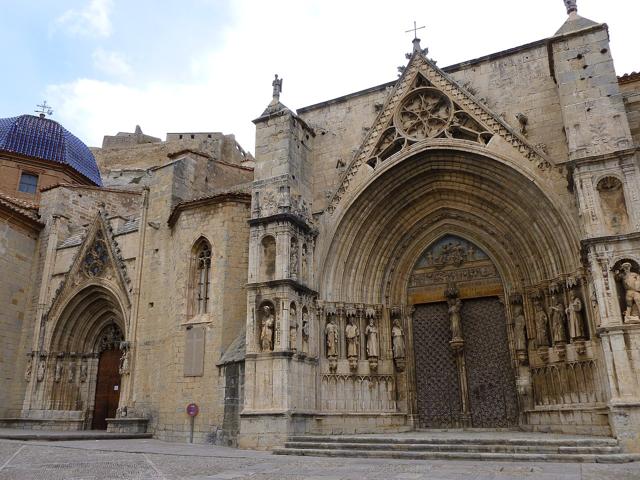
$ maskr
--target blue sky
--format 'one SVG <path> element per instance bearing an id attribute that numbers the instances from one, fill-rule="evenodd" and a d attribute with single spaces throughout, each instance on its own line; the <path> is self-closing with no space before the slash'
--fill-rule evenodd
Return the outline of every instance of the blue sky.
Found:
<path id="1" fill-rule="evenodd" d="M 32 112 L 36 104 L 46 98 L 55 110 L 52 117 L 92 146 L 99 146 L 103 135 L 132 130 L 139 123 L 145 132 L 162 138 L 169 131 L 221 131 L 235 134 L 243 146 L 253 151 L 253 118 L 259 115 L 271 98 L 271 81 L 275 72 L 284 78 L 283 102 L 294 109 L 396 79 L 396 67 L 405 63 L 404 53 L 410 50 L 411 36 L 404 33 L 415 20 L 428 28 L 419 32 L 432 57 L 444 66 L 553 35 L 566 18 L 562 0 L 515 1 L 511 0 L 463 0 L 444 2 L 421 0 L 346 0 L 178 0 L 0 0 L 0 37 L 3 47 L 3 68 L 0 77 L 0 117 Z M 619 75 L 640 68 L 636 34 L 640 3 L 630 0 L 578 0 L 580 15 L 609 24 L 614 58 Z"/>

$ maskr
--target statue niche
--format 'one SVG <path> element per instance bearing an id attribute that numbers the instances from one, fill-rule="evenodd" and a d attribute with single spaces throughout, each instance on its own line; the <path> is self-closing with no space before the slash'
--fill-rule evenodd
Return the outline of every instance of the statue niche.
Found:
<path id="1" fill-rule="evenodd" d="M 624 194 L 623 184 L 618 178 L 609 176 L 601 179 L 597 185 L 604 222 L 613 233 L 624 233 L 628 228 L 628 217 L 626 204 Z"/>

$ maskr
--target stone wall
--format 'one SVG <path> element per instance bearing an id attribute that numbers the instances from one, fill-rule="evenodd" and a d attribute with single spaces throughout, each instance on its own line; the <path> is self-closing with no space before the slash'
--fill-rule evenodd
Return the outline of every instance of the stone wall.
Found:
<path id="1" fill-rule="evenodd" d="M 188 169 L 177 171 L 178 163 L 157 171 L 151 186 L 147 220 L 158 228 L 146 226 L 142 265 L 142 282 L 140 286 L 140 305 L 138 309 L 132 398 L 130 405 L 150 418 L 149 429 L 160 438 L 173 441 L 188 441 L 190 422 L 185 410 L 188 403 L 197 403 L 201 409 L 194 426 L 194 443 L 216 442 L 225 422 L 225 375 L 216 365 L 223 353 L 244 327 L 247 270 L 248 218 L 248 196 L 232 199 L 216 197 L 198 200 L 198 204 L 190 208 L 188 203 L 173 223 L 167 224 L 172 197 L 183 191 L 182 182 L 190 182 L 191 174 Z M 211 246 L 210 294 L 206 313 L 194 315 L 188 303 L 193 301 L 195 268 L 194 245 L 204 237 Z M 184 376 L 186 337 L 188 328 L 205 328 L 204 367 L 202 376 Z"/>
<path id="2" fill-rule="evenodd" d="M 38 232 L 15 223 L 10 219 L 0 218 L 0 291 L 0 346 L 0 377 L 3 386 L 0 390 L 0 417 L 17 417 L 21 411 L 25 383 L 25 370 L 27 362 L 27 355 L 31 350 L 31 341 L 33 330 L 33 319 L 28 315 L 31 296 L 34 291 L 35 257 L 38 245 Z"/>

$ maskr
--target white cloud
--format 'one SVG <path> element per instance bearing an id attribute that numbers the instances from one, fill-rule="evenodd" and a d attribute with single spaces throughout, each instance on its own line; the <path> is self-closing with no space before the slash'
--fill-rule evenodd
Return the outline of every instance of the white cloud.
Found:
<path id="1" fill-rule="evenodd" d="M 112 31 L 112 26 L 110 16 L 112 5 L 112 0 L 90 0 L 88 4 L 83 8 L 78 10 L 74 9 L 70 9 L 66 11 L 55 20 L 58 27 L 64 29 L 73 35 L 96 37 L 109 37 Z"/>
<path id="2" fill-rule="evenodd" d="M 117 77 L 129 76 L 132 72 L 131 66 L 120 53 L 112 51 L 106 51 L 100 48 L 99 48 L 92 53 L 92 58 L 95 68 L 100 71 L 109 75 Z"/>
<path id="3" fill-rule="evenodd" d="M 233 0 L 230 4 L 234 21 L 225 27 L 221 40 L 215 47 L 205 44 L 191 54 L 189 76 L 182 83 L 152 82 L 144 84 L 123 84 L 133 78 L 119 77 L 120 83 L 85 79 L 48 87 L 47 98 L 56 108 L 56 119 L 91 145 L 100 145 L 103 135 L 133 129 L 137 123 L 149 134 L 163 138 L 168 131 L 221 131 L 235 134 L 242 146 L 253 151 L 255 130 L 251 120 L 259 116 L 271 99 L 271 83 L 275 72 L 284 78 L 283 103 L 294 109 L 396 79 L 396 66 L 407 63 L 403 54 L 411 49 L 411 35 L 403 32 L 411 27 L 414 17 L 428 28 L 418 32 L 433 57 L 443 66 L 509 48 L 554 34 L 566 18 L 562 2 L 527 4 L 527 22 L 508 22 L 505 18 L 526 15 L 509 8 L 513 0 L 495 0 L 489 4 L 464 0 L 465 15 L 460 15 L 456 3 L 428 2 L 421 0 L 395 0 L 393 8 L 378 0 L 346 2 L 342 0 L 280 0 L 276 9 L 273 3 L 260 0 Z M 626 52 L 635 44 L 624 41 L 623 35 L 633 29 L 631 23 L 613 31 L 619 44 L 613 47 L 618 67 L 626 57 L 635 62 L 637 57 Z M 594 0 L 582 0 L 585 15 L 602 21 L 599 4 Z M 169 57 L 161 59 L 166 69 L 175 68 Z M 118 62 L 114 60 L 110 74 L 118 70 Z M 621 72 L 629 69 L 623 65 Z"/>

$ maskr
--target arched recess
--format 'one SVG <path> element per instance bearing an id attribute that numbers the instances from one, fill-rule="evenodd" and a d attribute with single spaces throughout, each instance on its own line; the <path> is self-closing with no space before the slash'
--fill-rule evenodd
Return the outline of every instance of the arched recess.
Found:
<path id="1" fill-rule="evenodd" d="M 560 274 L 574 272 L 580 267 L 578 227 L 568 211 L 572 204 L 552 189 L 559 185 L 550 178 L 535 178 L 524 169 L 496 155 L 476 151 L 445 148 L 434 146 L 389 163 L 389 167 L 378 173 L 342 208 L 333 213 L 336 217 L 325 223 L 327 238 L 321 251 L 319 293 L 324 300 L 390 304 L 405 304 L 409 272 L 425 248 L 447 232 L 468 239 L 483 249 L 496 265 L 507 290 L 524 288 L 550 279 Z"/>
<path id="2" fill-rule="evenodd" d="M 49 357 L 42 357 L 40 362 L 44 362 L 42 379 L 38 378 L 37 386 L 42 391 L 32 408 L 38 410 L 53 410 L 64 413 L 64 417 L 72 419 L 79 428 L 106 428 L 105 418 L 114 417 L 122 387 L 120 375 L 126 369 L 128 374 L 127 311 L 124 307 L 124 294 L 119 294 L 117 289 L 102 283 L 96 282 L 82 285 L 71 294 L 69 299 L 61 305 L 58 316 L 49 320 L 51 327 L 44 345 Z M 125 357 L 127 364 L 123 366 Z M 101 417 L 97 423 L 97 416 Z"/>
<path id="3" fill-rule="evenodd" d="M 115 324 L 125 337 L 127 336 L 124 308 L 120 298 L 112 289 L 104 285 L 96 284 L 89 284 L 71 296 L 70 300 L 60 309 L 61 313 L 57 319 L 53 319 L 53 327 L 48 344 L 48 350 L 52 352 L 78 352 L 87 353 L 96 352 L 99 346 L 98 342 L 102 331 L 111 324 Z"/>

